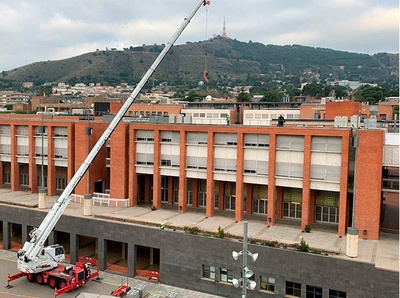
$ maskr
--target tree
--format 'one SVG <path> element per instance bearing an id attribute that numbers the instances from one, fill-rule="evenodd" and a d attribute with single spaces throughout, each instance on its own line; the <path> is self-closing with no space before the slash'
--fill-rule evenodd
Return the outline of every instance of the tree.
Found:
<path id="1" fill-rule="evenodd" d="M 281 96 L 277 90 L 268 90 L 268 91 L 264 93 L 263 98 L 260 100 L 263 102 L 280 102 L 281 100 Z"/>
<path id="2" fill-rule="evenodd" d="M 374 104 L 382 100 L 384 100 L 384 96 L 385 90 L 379 86 L 374 87 L 367 85 L 369 86 L 362 87 L 358 90 L 356 91 L 354 95 L 355 101 L 369 102 L 372 104 Z"/>
<path id="3" fill-rule="evenodd" d="M 237 97 L 237 101 L 240 102 L 249 102 L 251 99 L 251 94 L 247 92 L 245 92 L 243 87 L 242 87 L 240 92 Z"/>
<path id="4" fill-rule="evenodd" d="M 324 89 L 324 85 L 323 85 L 319 83 L 315 84 L 316 83 L 312 83 L 304 86 L 302 90 L 302 94 L 305 96 L 321 97 L 325 95 Z"/>

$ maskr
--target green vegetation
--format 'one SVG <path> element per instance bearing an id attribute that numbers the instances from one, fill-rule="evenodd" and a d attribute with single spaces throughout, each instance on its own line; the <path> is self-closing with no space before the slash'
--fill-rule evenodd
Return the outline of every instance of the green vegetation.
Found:
<path id="1" fill-rule="evenodd" d="M 218 228 L 216 237 L 222 239 L 226 238 L 225 237 L 225 234 L 224 229 L 219 226 Z"/>
<path id="2" fill-rule="evenodd" d="M 197 83 L 203 79 L 206 54 L 210 82 L 204 85 L 205 90 L 222 90 L 226 87 L 243 86 L 255 86 L 251 92 L 264 95 L 263 101 L 275 101 L 285 96 L 294 96 L 302 83 L 312 83 L 304 92 L 320 97 L 329 95 L 334 91 L 338 97 L 344 96 L 347 90 L 330 86 L 335 90 L 317 85 L 328 85 L 327 82 L 338 80 L 354 80 L 382 85 L 385 90 L 398 89 L 399 55 L 383 53 L 372 55 L 345 52 L 328 49 L 293 45 L 282 46 L 268 45 L 250 41 L 246 43 L 232 39 L 217 37 L 217 38 L 201 42 L 188 43 L 176 46 L 168 54 L 154 75 L 171 85 L 198 88 Z M 165 45 L 145 45 L 138 47 L 127 47 L 123 51 L 111 50 L 99 50 L 64 60 L 39 62 L 8 71 L 3 71 L 0 75 L 0 90 L 18 90 L 23 82 L 32 81 L 37 86 L 47 82 L 63 82 L 73 85 L 77 83 L 106 83 L 110 85 L 116 85 L 123 81 L 133 85 L 143 76 Z M 240 99 L 245 102 L 248 96 L 243 92 Z"/>
<path id="3" fill-rule="evenodd" d="M 186 233 L 191 234 L 200 234 L 200 229 L 197 227 L 192 227 L 184 226 L 184 228 L 183 228 Z"/>
<path id="4" fill-rule="evenodd" d="M 300 243 L 298 247 L 298 251 L 303 252 L 310 252 L 310 250 L 309 246 L 305 241 L 304 239 L 301 239 Z"/>

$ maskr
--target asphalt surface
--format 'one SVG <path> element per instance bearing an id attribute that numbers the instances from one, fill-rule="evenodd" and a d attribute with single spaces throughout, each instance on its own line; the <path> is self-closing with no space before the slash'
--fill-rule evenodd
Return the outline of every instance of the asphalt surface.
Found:
<path id="1" fill-rule="evenodd" d="M 112 297 L 110 294 L 122 284 L 127 284 L 133 288 L 138 287 L 143 288 L 143 297 L 153 296 L 154 297 L 165 298 L 168 293 L 176 293 L 176 298 L 217 298 L 222 296 L 217 296 L 161 284 L 157 282 L 148 281 L 137 278 L 131 278 L 107 272 L 100 271 L 99 282 L 95 279 L 90 281 L 82 287 L 70 292 L 63 294 L 58 297 L 69 298 L 75 297 L 84 298 L 100 298 Z M 25 277 L 10 282 L 11 288 L 6 288 L 7 284 L 7 273 L 13 274 L 18 273 L 16 261 L 16 252 L 0 249 L 0 279 L 3 283 L 4 287 L 0 288 L 0 298 L 54 298 L 54 291 L 47 285 L 40 285 L 36 283 L 29 283 Z"/>

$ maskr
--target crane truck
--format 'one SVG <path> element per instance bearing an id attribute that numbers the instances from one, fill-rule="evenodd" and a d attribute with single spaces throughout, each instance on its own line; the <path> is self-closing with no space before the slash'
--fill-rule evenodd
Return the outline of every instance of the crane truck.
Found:
<path id="1" fill-rule="evenodd" d="M 111 135 L 137 96 L 154 72 L 201 6 L 209 5 L 211 1 L 199 0 L 189 14 L 183 21 L 175 33 L 140 81 L 129 97 L 106 129 L 76 172 L 60 196 L 51 208 L 38 228 L 34 228 L 29 234 L 31 240 L 24 243 L 23 247 L 17 253 L 17 265 L 19 273 L 12 275 L 8 274 L 8 283 L 25 275 L 30 282 L 35 281 L 40 284 L 48 284 L 55 289 L 55 296 L 72 290 L 84 285 L 88 281 L 98 276 L 99 272 L 98 270 L 92 273 L 88 263 L 76 262 L 76 266 L 66 266 L 59 264 L 65 260 L 65 251 L 63 247 L 59 245 L 52 245 L 45 247 L 45 242 L 71 200 L 71 194 L 84 175 L 99 152 Z"/>

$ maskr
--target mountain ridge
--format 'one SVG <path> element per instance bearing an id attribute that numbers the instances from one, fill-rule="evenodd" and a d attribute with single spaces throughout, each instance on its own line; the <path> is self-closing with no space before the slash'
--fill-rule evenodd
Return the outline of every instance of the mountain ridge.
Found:
<path id="1" fill-rule="evenodd" d="M 399 74 L 399 54 L 381 53 L 371 55 L 298 45 L 287 45 L 283 46 L 267 45 L 257 42 L 243 42 L 227 38 L 218 37 L 207 41 L 193 42 L 174 46 L 167 55 L 153 76 L 159 81 L 165 81 L 171 84 L 196 84 L 203 79 L 203 72 L 207 69 L 210 84 L 223 85 L 227 86 L 235 84 L 242 85 L 261 80 L 267 82 L 277 80 L 292 84 L 298 84 L 309 81 L 346 80 L 354 80 L 372 83 L 381 83 L 396 80 Z M 99 50 L 60 60 L 37 62 L 8 71 L 3 71 L 0 75 L 0 89 L 29 81 L 38 85 L 48 82 L 65 82 L 70 84 L 81 83 L 98 83 L 116 85 L 124 81 L 131 84 L 137 83 L 153 62 L 164 46 L 155 44 L 126 48 L 122 50 Z"/>

